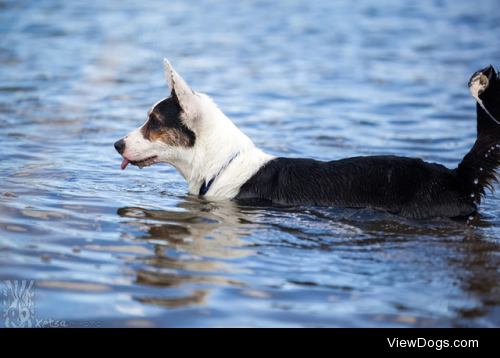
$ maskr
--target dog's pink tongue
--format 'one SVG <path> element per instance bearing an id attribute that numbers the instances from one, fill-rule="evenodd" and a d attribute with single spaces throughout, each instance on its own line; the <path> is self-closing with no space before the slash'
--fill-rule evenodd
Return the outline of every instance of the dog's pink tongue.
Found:
<path id="1" fill-rule="evenodd" d="M 121 169 L 123 170 L 127 169 L 125 168 L 131 163 L 128 160 L 124 159 L 121 165 Z"/>

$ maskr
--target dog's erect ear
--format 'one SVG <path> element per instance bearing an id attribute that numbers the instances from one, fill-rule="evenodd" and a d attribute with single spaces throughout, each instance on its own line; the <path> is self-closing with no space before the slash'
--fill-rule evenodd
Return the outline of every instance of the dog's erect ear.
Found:
<path id="1" fill-rule="evenodd" d="M 174 99 L 188 115 L 194 108 L 195 100 L 195 95 L 194 93 L 187 84 L 182 78 L 173 68 L 166 58 L 164 62 L 165 75 L 167 82 L 171 90 L 172 96 Z"/>

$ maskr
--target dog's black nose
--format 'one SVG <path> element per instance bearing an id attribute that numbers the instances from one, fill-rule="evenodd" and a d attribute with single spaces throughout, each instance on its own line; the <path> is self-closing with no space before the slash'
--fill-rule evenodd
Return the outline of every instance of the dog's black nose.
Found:
<path id="1" fill-rule="evenodd" d="M 126 145 L 124 140 L 122 139 L 114 144 L 115 149 L 116 149 L 119 154 L 123 154 L 125 150 Z"/>

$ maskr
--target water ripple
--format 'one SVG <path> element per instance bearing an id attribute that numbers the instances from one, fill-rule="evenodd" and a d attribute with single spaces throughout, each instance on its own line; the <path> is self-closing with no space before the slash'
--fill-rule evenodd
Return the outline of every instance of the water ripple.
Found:
<path id="1" fill-rule="evenodd" d="M 106 326 L 149 327 L 163 326 L 394 327 L 500 326 L 500 201 L 489 195 L 471 226 L 450 220 L 414 221 L 370 210 L 307 207 L 291 209 L 239 207 L 229 203 L 214 203 L 186 195 L 188 186 L 173 168 L 163 166 L 122 172 L 112 143 L 144 122 L 150 105 L 169 94 L 162 74 L 162 59 L 167 56 L 194 89 L 210 94 L 230 118 L 263 149 L 275 155 L 329 160 L 362 155 L 392 154 L 424 158 L 453 168 L 475 142 L 475 102 L 468 96 L 467 82 L 473 72 L 491 63 L 500 64 L 498 40 L 500 17 L 495 0 L 475 2 L 450 0 L 427 2 L 372 2 L 291 0 L 284 2 L 201 0 L 195 5 L 171 0 L 166 8 L 161 0 L 64 2 L 60 0 L 20 1 L 0 0 L 0 263 L 0 279 L 36 280 L 36 316 L 71 321 L 97 321 Z"/>

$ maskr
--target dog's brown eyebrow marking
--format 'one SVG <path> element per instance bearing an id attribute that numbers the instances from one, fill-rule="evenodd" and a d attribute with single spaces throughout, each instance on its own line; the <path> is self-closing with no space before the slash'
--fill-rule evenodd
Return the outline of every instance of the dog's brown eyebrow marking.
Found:
<path id="1" fill-rule="evenodd" d="M 141 132 L 144 138 L 152 142 L 161 141 L 170 146 L 181 147 L 193 147 L 196 140 L 196 134 L 183 124 L 180 118 L 181 108 L 172 98 L 167 98 L 167 99 L 158 104 L 153 110 L 149 112 L 149 120 L 141 130 Z"/>
<path id="2" fill-rule="evenodd" d="M 162 126 L 152 130 L 150 130 L 147 125 L 143 127 L 142 132 L 144 138 L 152 142 L 161 141 L 170 146 L 181 147 L 192 147 L 194 144 L 194 138 L 191 136 L 176 129 L 170 128 L 166 128 Z"/>

